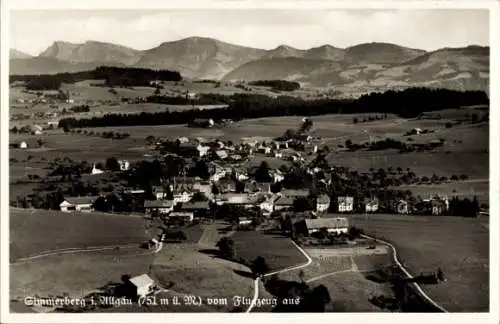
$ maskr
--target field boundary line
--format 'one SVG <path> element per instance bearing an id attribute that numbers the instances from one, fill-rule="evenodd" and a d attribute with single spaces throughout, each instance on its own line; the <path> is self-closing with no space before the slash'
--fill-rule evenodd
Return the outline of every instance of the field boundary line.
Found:
<path id="1" fill-rule="evenodd" d="M 299 246 L 292 240 L 291 241 L 298 250 L 305 256 L 307 260 L 306 263 L 301 264 L 297 266 L 293 266 L 285 268 L 286 269 L 279 270 L 262 275 L 262 277 L 267 277 L 272 275 L 302 268 L 309 266 L 312 262 L 312 260 L 310 256 Z M 258 296 L 260 278 L 258 276 L 254 281 L 254 290 L 255 288 L 254 296 L 246 312 L 246 313 L 250 313 L 251 311 L 255 306 Z"/>
<path id="2" fill-rule="evenodd" d="M 398 258 L 398 256 L 396 248 L 390 243 L 383 240 L 379 239 L 366 235 L 363 234 L 362 236 L 369 239 L 372 239 L 388 246 L 392 249 L 393 253 L 393 258 L 396 264 L 405 274 L 409 279 L 413 279 L 415 277 L 414 276 L 410 274 L 408 270 L 402 265 Z M 417 290 L 427 301 L 440 310 L 445 313 L 449 313 L 446 309 L 441 306 L 425 293 L 421 287 L 415 282 L 411 282 L 410 284 L 414 286 Z"/>
<path id="3" fill-rule="evenodd" d="M 69 248 L 57 250 L 51 250 L 45 251 L 39 254 L 19 259 L 15 262 L 11 263 L 11 265 L 21 264 L 28 261 L 49 256 L 61 254 L 80 253 L 100 251 L 113 249 L 118 248 L 131 248 L 138 245 L 136 244 L 129 244 L 127 245 L 123 245 L 119 246 L 115 245 L 109 246 L 100 246 L 84 248 Z"/>

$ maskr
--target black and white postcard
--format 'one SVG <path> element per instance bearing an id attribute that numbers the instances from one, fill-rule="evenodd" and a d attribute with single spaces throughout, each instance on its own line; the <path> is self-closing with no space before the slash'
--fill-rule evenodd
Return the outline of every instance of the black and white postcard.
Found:
<path id="1" fill-rule="evenodd" d="M 441 312 L 498 323 L 498 142 L 499 116 L 493 111 L 495 67 L 497 2 L 392 2 L 377 6 L 378 2 L 280 1 L 211 1 L 170 4 L 157 1 L 111 3 L 83 1 L 10 1 L 2 6 L 2 322 L 138 322 L 273 321 L 281 318 L 331 322 L 369 321 L 392 322 L 394 313 L 426 313 L 418 316 L 436 316 Z M 393 321 L 422 322 L 419 318 L 404 314 Z"/>

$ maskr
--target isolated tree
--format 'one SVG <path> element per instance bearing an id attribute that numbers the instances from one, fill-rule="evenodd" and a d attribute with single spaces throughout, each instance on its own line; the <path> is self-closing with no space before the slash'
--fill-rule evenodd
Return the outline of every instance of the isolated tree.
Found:
<path id="1" fill-rule="evenodd" d="M 154 143 L 155 139 L 155 137 L 151 135 L 150 135 L 145 138 L 145 139 L 148 144 L 151 145 Z"/>
<path id="2" fill-rule="evenodd" d="M 216 243 L 216 247 L 218 248 L 221 255 L 222 256 L 226 258 L 231 259 L 235 257 L 235 251 L 234 242 L 231 238 L 227 237 L 223 237 Z"/>
<path id="3" fill-rule="evenodd" d="M 301 282 L 304 283 L 305 281 L 305 274 L 303 270 L 300 270 L 298 276 Z"/>
<path id="4" fill-rule="evenodd" d="M 120 165 L 118 161 L 115 157 L 111 157 L 107 159 L 105 165 L 106 169 L 112 171 L 119 171 L 120 169 Z"/>
<path id="5" fill-rule="evenodd" d="M 266 161 L 263 161 L 258 168 L 255 173 L 255 180 L 258 182 L 271 182 L 272 180 L 272 178 L 269 173 L 269 166 Z"/>
<path id="6" fill-rule="evenodd" d="M 354 117 L 353 119 L 353 123 L 356 124 L 358 123 L 358 118 Z"/>
<path id="7" fill-rule="evenodd" d="M 269 271 L 269 267 L 265 260 L 262 256 L 258 256 L 252 263 L 251 265 L 251 269 L 253 273 L 256 277 L 260 277 Z"/>
<path id="8" fill-rule="evenodd" d="M 43 147 L 45 143 L 43 139 L 42 140 L 41 138 L 37 140 L 37 143 L 38 147 Z"/>

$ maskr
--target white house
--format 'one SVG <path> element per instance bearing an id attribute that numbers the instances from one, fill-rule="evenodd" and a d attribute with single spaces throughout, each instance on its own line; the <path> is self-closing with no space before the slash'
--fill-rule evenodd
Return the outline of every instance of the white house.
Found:
<path id="1" fill-rule="evenodd" d="M 178 192 L 174 193 L 173 198 L 174 202 L 177 203 L 184 203 L 188 202 L 192 199 L 193 195 L 192 193 L 185 191 L 180 191 L 182 192 Z"/>
<path id="2" fill-rule="evenodd" d="M 123 171 L 127 171 L 129 169 L 130 165 L 129 161 L 125 160 L 118 160 L 118 162 L 120 166 L 120 170 Z"/>
<path id="3" fill-rule="evenodd" d="M 104 171 L 100 169 L 96 168 L 95 164 L 93 164 L 93 167 L 91 173 L 93 175 L 100 174 L 104 173 Z"/>
<path id="4" fill-rule="evenodd" d="M 146 274 L 142 274 L 142 275 L 134 277 L 130 279 L 129 278 L 130 283 L 136 287 L 136 293 L 138 297 L 144 297 L 152 293 L 154 288 L 154 281 Z"/>
<path id="5" fill-rule="evenodd" d="M 210 149 L 210 147 L 209 146 L 205 146 L 205 145 L 200 144 L 195 148 L 198 150 L 200 158 L 201 157 L 202 157 L 206 155 Z"/>
<path id="6" fill-rule="evenodd" d="M 338 197 L 338 211 L 341 212 L 349 212 L 353 211 L 354 199 L 353 197 L 345 196 L 340 196 L 342 197 Z"/>
<path id="7" fill-rule="evenodd" d="M 277 169 L 270 172 L 272 177 L 273 177 L 273 182 L 275 183 L 283 181 L 285 178 L 285 177 L 282 172 L 278 169 Z"/>
<path id="8" fill-rule="evenodd" d="M 187 143 L 189 142 L 189 138 L 187 137 L 180 137 L 176 139 L 178 140 L 176 141 L 179 141 L 179 143 Z"/>
<path id="9" fill-rule="evenodd" d="M 98 196 L 86 196 L 84 197 L 67 197 L 59 206 L 62 212 L 72 212 L 76 211 L 85 212 L 89 212 L 93 211 L 93 205 Z"/>
<path id="10" fill-rule="evenodd" d="M 321 195 L 317 198 L 316 205 L 316 211 L 321 213 L 322 212 L 327 212 L 330 206 L 330 198 L 326 195 Z"/>
<path id="11" fill-rule="evenodd" d="M 371 199 L 367 198 L 366 200 L 365 198 L 365 212 L 369 213 L 370 212 L 374 212 L 378 211 L 379 205 L 379 200 L 376 198 Z"/>
<path id="12" fill-rule="evenodd" d="M 27 149 L 28 147 L 27 143 L 24 141 L 22 141 L 21 143 L 20 141 L 19 148 L 23 149 Z"/>
<path id="13" fill-rule="evenodd" d="M 144 205 L 145 210 L 147 214 L 152 214 L 156 212 L 160 214 L 167 214 L 173 211 L 174 206 L 176 205 L 174 201 L 170 200 L 145 200 Z"/>
<path id="14" fill-rule="evenodd" d="M 159 200 L 163 199 L 167 197 L 167 192 L 163 186 L 153 186 L 152 188 L 152 192 L 155 196 L 157 200 Z"/>

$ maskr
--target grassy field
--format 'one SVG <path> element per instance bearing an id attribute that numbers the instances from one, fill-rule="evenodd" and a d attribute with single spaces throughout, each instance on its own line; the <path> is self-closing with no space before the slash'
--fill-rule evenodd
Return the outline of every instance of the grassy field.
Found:
<path id="1" fill-rule="evenodd" d="M 81 297 L 104 286 L 109 282 L 121 283 L 121 276 L 126 275 L 136 276 L 148 272 L 149 267 L 153 260 L 153 254 L 149 251 L 136 248 L 80 253 L 73 254 L 55 255 L 26 262 L 10 265 L 10 300 L 18 299 L 22 300 L 24 297 L 38 295 L 42 297 L 63 295 L 66 291 L 72 298 Z"/>
<path id="2" fill-rule="evenodd" d="M 489 235 L 487 218 L 471 219 L 452 217 L 422 217 L 390 215 L 374 215 L 366 219 L 362 216 L 355 216 L 353 220 L 354 226 L 361 227 L 368 233 L 387 240 L 396 246 L 401 260 L 407 269 L 413 274 L 417 274 L 423 271 L 433 271 L 440 266 L 447 278 L 447 282 L 436 285 L 428 285 L 423 287 L 427 294 L 448 310 L 454 312 L 484 312 L 489 310 Z"/>
<path id="3" fill-rule="evenodd" d="M 199 246 L 194 244 L 185 244 L 179 245 L 173 244 L 169 244 L 161 252 L 156 255 L 152 268 L 152 274 L 161 284 L 166 286 L 173 282 L 173 287 L 169 290 L 173 293 L 193 295 L 199 296 L 206 301 L 207 310 L 220 312 L 221 311 L 234 311 L 232 301 L 233 296 L 242 296 L 250 298 L 253 296 L 254 287 L 253 280 L 249 274 L 248 270 L 245 266 L 225 260 L 219 258 L 213 255 L 199 251 Z M 208 298 L 215 298 L 227 298 L 228 302 L 227 305 L 208 305 Z M 181 311 L 172 306 L 169 311 Z"/>
<path id="4" fill-rule="evenodd" d="M 303 254 L 295 247 L 289 238 L 262 234 L 252 231 L 237 231 L 232 237 L 235 243 L 236 256 L 244 259 L 248 262 L 255 260 L 258 256 L 262 256 L 270 267 L 271 271 L 278 270 L 308 262 Z"/>
<path id="5" fill-rule="evenodd" d="M 304 279 L 310 286 L 314 287 L 322 284 L 327 287 L 333 301 L 327 305 L 326 312 L 378 312 L 382 311 L 381 309 L 370 302 L 369 297 L 377 295 L 385 295 L 386 297 L 394 295 L 391 288 L 387 283 L 376 283 L 367 279 L 362 272 L 385 267 L 392 263 L 390 254 L 376 255 L 362 255 L 354 249 L 339 247 L 317 249 L 309 248 L 305 248 L 306 253 L 312 258 L 313 262 L 308 266 L 299 270 L 295 270 L 280 274 L 279 277 L 286 280 L 296 281 L 300 281 L 299 271 L 303 271 Z M 342 254 L 336 255 L 339 251 Z M 352 254 L 348 255 L 350 251 Z"/>
<path id="6" fill-rule="evenodd" d="M 482 203 L 489 204 L 489 179 L 479 179 L 469 180 L 458 182 L 452 182 L 440 184 L 428 185 L 408 185 L 397 187 L 397 189 L 404 190 L 411 190 L 415 196 L 419 195 L 426 198 L 429 194 L 447 195 L 449 197 L 456 196 L 473 198 L 471 197 L 476 196 L 479 202 Z"/>
<path id="7" fill-rule="evenodd" d="M 116 215 L 100 213 L 87 213 L 76 214 L 54 211 L 10 208 L 10 259 L 14 260 L 38 254 L 47 251 L 71 248 L 82 248 L 98 246 L 139 244 L 151 238 L 145 227 L 144 219 L 136 216 Z"/>

